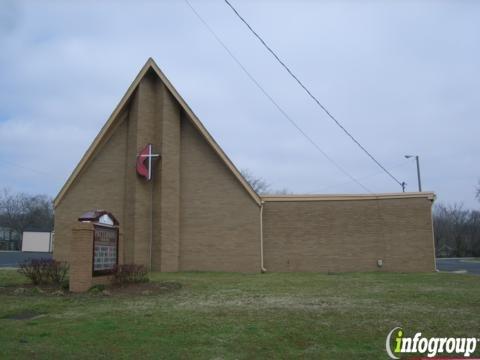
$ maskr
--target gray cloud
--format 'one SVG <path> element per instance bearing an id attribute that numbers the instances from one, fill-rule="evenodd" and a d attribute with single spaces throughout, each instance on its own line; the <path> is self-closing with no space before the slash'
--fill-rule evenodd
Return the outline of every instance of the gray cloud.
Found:
<path id="1" fill-rule="evenodd" d="M 0 73 L 0 184 L 24 191 L 56 194 L 147 58 L 153 57 L 238 167 L 249 169 L 279 188 L 287 187 L 293 191 L 338 193 L 363 191 L 320 155 L 269 103 L 216 42 L 186 5 L 182 1 L 144 2 L 1 2 Z M 436 191 L 441 201 L 463 201 L 469 206 L 476 206 L 473 189 L 480 174 L 477 163 L 480 104 L 478 98 L 480 43 L 479 4 L 472 2 L 394 2 L 390 1 L 340 2 L 236 2 L 237 7 L 280 54 L 323 102 L 398 178 L 407 181 L 410 190 L 416 190 L 415 164 L 402 158 L 405 153 L 420 153 L 425 189 Z M 342 166 L 376 192 L 399 191 L 399 187 L 376 167 L 302 92 L 221 1 L 192 1 L 193 4 L 248 69 L 297 122 Z"/>

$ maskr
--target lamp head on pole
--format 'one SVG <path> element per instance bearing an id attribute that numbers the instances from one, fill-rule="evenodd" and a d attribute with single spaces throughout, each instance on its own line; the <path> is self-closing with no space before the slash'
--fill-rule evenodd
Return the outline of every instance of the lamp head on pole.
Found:
<path id="1" fill-rule="evenodd" d="M 407 159 L 409 159 L 415 156 L 413 155 L 405 155 L 403 156 Z"/>

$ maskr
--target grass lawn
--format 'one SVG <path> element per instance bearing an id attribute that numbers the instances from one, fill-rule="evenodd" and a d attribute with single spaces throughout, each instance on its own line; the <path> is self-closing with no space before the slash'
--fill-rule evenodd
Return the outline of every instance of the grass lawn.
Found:
<path id="1" fill-rule="evenodd" d="M 155 273 L 151 275 L 151 281 L 174 281 L 182 284 L 182 288 L 158 295 L 117 295 L 113 296 L 88 294 L 60 296 L 0 294 L 0 359 L 83 359 L 87 358 L 160 359 L 267 359 L 304 358 L 319 359 L 386 359 L 385 340 L 387 334 L 394 326 L 402 326 L 409 337 L 419 330 L 424 336 L 453 337 L 480 337 L 480 277 L 460 274 L 417 274 L 357 273 L 333 275 L 306 273 L 272 273 L 251 275 L 228 273 Z M 0 287 L 7 287 L 26 281 L 13 270 L 0 270 Z M 11 316 L 28 312 L 43 314 L 32 319 L 16 320 Z"/>

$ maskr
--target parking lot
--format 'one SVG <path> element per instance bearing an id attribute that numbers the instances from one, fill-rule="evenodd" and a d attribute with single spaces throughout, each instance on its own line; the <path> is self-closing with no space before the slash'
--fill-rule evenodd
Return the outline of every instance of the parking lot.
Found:
<path id="1" fill-rule="evenodd" d="M 19 263 L 20 263 L 28 259 L 36 259 L 45 258 L 52 259 L 52 253 L 40 252 L 31 252 L 9 251 L 0 251 L 0 268 L 11 267 L 17 267 Z"/>
<path id="2" fill-rule="evenodd" d="M 463 272 L 480 275 L 480 258 L 437 258 L 436 262 L 438 271 L 453 272 Z"/>
<path id="3" fill-rule="evenodd" d="M 444 272 L 455 272 L 475 274 L 480 275 L 480 258 L 437 258 L 436 260 L 437 270 Z M 52 258 L 52 254 L 43 252 L 31 252 L 9 251 L 0 251 L 0 268 L 11 267 L 17 267 L 18 264 L 28 259 Z"/>

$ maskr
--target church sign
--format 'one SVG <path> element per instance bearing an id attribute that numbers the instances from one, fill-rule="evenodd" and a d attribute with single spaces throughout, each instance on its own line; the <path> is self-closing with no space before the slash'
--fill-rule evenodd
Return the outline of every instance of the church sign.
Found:
<path id="1" fill-rule="evenodd" d="M 110 212 L 103 210 L 94 210 L 83 214 L 78 220 L 85 223 L 91 223 L 93 231 L 92 262 L 92 276 L 108 275 L 113 273 L 118 263 L 118 252 L 119 224 L 115 217 Z"/>
<path id="2" fill-rule="evenodd" d="M 97 224 L 94 227 L 93 265 L 93 275 L 105 275 L 113 273 L 118 263 L 118 229 L 114 227 Z"/>

